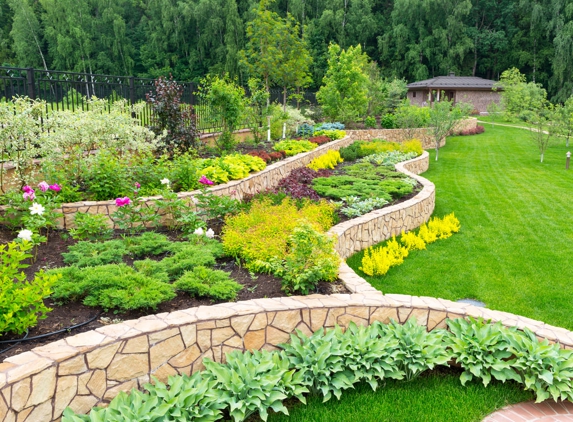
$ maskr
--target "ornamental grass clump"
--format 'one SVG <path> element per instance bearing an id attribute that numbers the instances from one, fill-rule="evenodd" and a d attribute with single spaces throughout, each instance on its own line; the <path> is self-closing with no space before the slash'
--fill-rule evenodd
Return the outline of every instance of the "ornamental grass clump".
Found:
<path id="1" fill-rule="evenodd" d="M 365 250 L 362 260 L 362 265 L 359 269 L 369 276 L 381 275 L 385 275 L 391 267 L 402 264 L 404 259 L 408 256 L 409 251 L 426 249 L 426 244 L 432 243 L 439 239 L 445 239 L 456 233 L 460 230 L 460 224 L 453 212 L 442 219 L 435 217 L 428 222 L 419 227 L 418 234 L 411 232 L 406 233 L 402 232 L 400 243 L 394 237 L 384 245 L 379 247 L 371 247 Z"/>

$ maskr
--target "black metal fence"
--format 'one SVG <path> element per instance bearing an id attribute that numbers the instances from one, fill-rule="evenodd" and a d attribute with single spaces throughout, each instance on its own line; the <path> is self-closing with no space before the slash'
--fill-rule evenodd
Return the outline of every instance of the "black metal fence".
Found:
<path id="1" fill-rule="evenodd" d="M 32 99 L 38 99 L 46 102 L 46 118 L 52 111 L 67 110 L 89 110 L 89 104 L 86 100 L 95 97 L 108 100 L 110 104 L 121 98 L 128 100 L 131 105 L 141 102 L 145 102 L 147 93 L 154 91 L 154 80 L 147 78 L 138 78 L 131 76 L 119 76 L 46 70 L 26 68 L 0 67 L 0 100 L 10 100 L 17 96 L 27 96 Z M 208 118 L 210 111 L 208 107 L 196 93 L 198 89 L 197 83 L 189 82 L 177 82 L 183 88 L 182 103 L 194 106 L 197 128 L 202 132 L 216 131 L 222 126 Z M 140 114 L 136 116 L 142 125 L 149 126 L 153 121 L 152 109 L 147 103 Z M 304 92 L 301 104 L 316 104 L 315 92 Z M 282 90 L 271 89 L 271 101 L 282 102 L 283 95 Z M 289 100 L 289 104 L 297 105 L 296 100 Z M 248 126 L 244 123 L 243 128 Z"/>

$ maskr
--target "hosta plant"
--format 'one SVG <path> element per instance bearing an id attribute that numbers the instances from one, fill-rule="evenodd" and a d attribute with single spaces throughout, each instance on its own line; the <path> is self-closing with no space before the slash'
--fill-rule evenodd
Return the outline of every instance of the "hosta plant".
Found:
<path id="1" fill-rule="evenodd" d="M 445 331 L 437 329 L 427 333 L 426 327 L 417 324 L 415 318 L 411 318 L 406 323 L 402 325 L 393 320 L 387 325 L 378 325 L 380 331 L 380 335 L 387 335 L 392 339 L 398 340 L 398 352 L 395 357 L 399 370 L 404 372 L 406 380 L 411 380 L 415 378 L 425 371 L 434 368 L 439 365 L 446 365 L 450 359 L 450 355 L 445 346 L 443 340 L 446 335 Z"/>
<path id="2" fill-rule="evenodd" d="M 339 326 L 334 329 L 326 331 L 319 329 L 312 336 L 308 337 L 298 330 L 296 334 L 291 334 L 291 343 L 279 345 L 283 348 L 282 355 L 290 361 L 291 367 L 296 368 L 303 375 L 303 383 L 313 392 L 323 395 L 323 402 L 329 401 L 333 394 L 339 400 L 343 390 L 351 388 L 356 381 L 356 375 L 350 368 L 345 365 L 349 340 L 343 336 Z"/>
<path id="3" fill-rule="evenodd" d="M 61 422 L 143 422 L 192 421 L 213 422 L 222 418 L 222 410 L 226 404 L 220 401 L 217 392 L 214 388 L 215 382 L 211 380 L 203 378 L 199 372 L 189 376 L 185 375 L 173 377 L 169 377 L 167 385 L 156 380 L 154 384 L 145 384 L 148 394 L 133 389 L 129 395 L 122 391 L 106 408 L 93 408 L 89 415 L 77 415 L 69 407 L 65 411 Z"/>
<path id="4" fill-rule="evenodd" d="M 573 401 L 573 351 L 560 348 L 558 344 L 550 344 L 546 338 L 540 341 L 532 331 L 526 328 L 522 331 L 508 332 L 509 351 L 514 356 L 510 361 L 511 368 L 515 370 L 520 378 L 520 382 L 524 385 L 526 390 L 532 390 L 536 395 L 536 401 L 540 402 L 550 398 L 556 400 L 568 400 Z"/>
<path id="5" fill-rule="evenodd" d="M 372 388 L 375 391 L 381 381 L 387 378 L 396 379 L 403 379 L 404 374 L 398 367 L 398 359 L 400 352 L 398 340 L 387 335 L 381 337 L 379 333 L 383 332 L 377 327 L 380 323 L 376 321 L 371 327 L 357 326 L 354 322 L 350 322 L 349 326 L 344 335 L 348 340 L 346 353 L 344 356 L 344 365 L 353 371 L 357 381 L 366 381 Z"/>
<path id="6" fill-rule="evenodd" d="M 204 359 L 205 371 L 202 376 L 214 381 L 213 389 L 218 392 L 218 400 L 228 406 L 230 415 L 235 422 L 242 421 L 257 411 L 262 420 L 266 421 L 268 416 L 268 408 L 288 415 L 288 411 L 282 401 L 293 396 L 306 403 L 303 394 L 309 391 L 304 385 L 302 373 L 289 368 L 289 362 L 281 357 L 278 353 L 265 351 L 241 352 L 228 353 L 226 364 L 214 362 L 209 359 Z"/>
<path id="7" fill-rule="evenodd" d="M 490 383 L 492 376 L 497 380 L 504 381 L 511 379 L 519 382 L 520 379 L 512 368 L 508 359 L 512 354 L 509 350 L 508 329 L 502 326 L 500 322 L 493 324 L 487 322 L 482 319 L 475 319 L 470 317 L 466 319 L 459 318 L 446 321 L 452 335 L 446 337 L 446 343 L 454 359 L 464 370 L 460 377 L 462 386 L 475 377 L 482 380 L 485 387 Z"/>

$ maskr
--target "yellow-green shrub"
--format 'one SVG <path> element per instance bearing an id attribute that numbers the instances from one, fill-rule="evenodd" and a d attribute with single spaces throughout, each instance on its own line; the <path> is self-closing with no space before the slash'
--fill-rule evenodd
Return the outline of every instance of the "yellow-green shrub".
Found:
<path id="1" fill-rule="evenodd" d="M 359 269 L 368 275 L 384 275 L 393 266 L 400 265 L 411 250 L 421 250 L 426 249 L 426 244 L 434 242 L 439 239 L 444 239 L 449 237 L 454 233 L 459 231 L 460 227 L 459 221 L 452 212 L 441 219 L 436 217 L 432 218 L 429 222 L 422 225 L 419 229 L 417 236 L 414 232 L 402 233 L 400 240 L 403 246 L 398 243 L 394 237 L 384 245 L 376 248 L 372 247 L 366 249 L 362 261 L 362 265 Z"/>
<path id="2" fill-rule="evenodd" d="M 402 143 L 400 147 L 400 151 L 404 153 L 413 152 L 417 154 L 418 156 L 422 154 L 423 153 L 423 149 L 421 141 L 417 139 L 412 139 Z"/>
<path id="3" fill-rule="evenodd" d="M 307 167 L 316 171 L 323 169 L 335 169 L 336 165 L 343 162 L 343 160 L 339 152 L 340 151 L 330 150 L 328 152 L 312 160 L 307 166 Z"/>
<path id="4" fill-rule="evenodd" d="M 376 248 L 372 247 L 367 249 L 362 260 L 362 267 L 359 268 L 366 274 L 371 276 L 376 275 L 383 275 L 393 266 L 399 265 L 403 262 L 404 258 L 408 256 L 408 249 L 398 243 L 394 236 L 386 245 Z"/>
<path id="5" fill-rule="evenodd" d="M 314 132 L 313 136 L 325 136 L 329 137 L 332 141 L 344 138 L 346 136 L 346 132 L 343 130 L 331 129 L 333 130 L 319 130 Z"/>
<path id="6" fill-rule="evenodd" d="M 408 250 L 422 250 L 426 249 L 426 242 L 422 238 L 418 236 L 412 231 L 405 233 L 402 230 L 402 234 L 400 239 L 402 243 L 406 246 Z"/>
<path id="7" fill-rule="evenodd" d="M 282 258 L 286 255 L 288 239 L 298 224 L 305 221 L 318 231 L 325 232 L 334 224 L 335 206 L 325 201 L 316 202 L 308 201 L 299 209 L 294 201 L 286 197 L 279 205 L 273 205 L 269 199 L 263 199 L 259 201 L 254 201 L 249 211 L 240 213 L 227 219 L 221 238 L 225 254 L 243 259 L 246 263 L 247 268 L 252 268 L 252 263 L 258 260 L 267 261 L 274 257 Z"/>

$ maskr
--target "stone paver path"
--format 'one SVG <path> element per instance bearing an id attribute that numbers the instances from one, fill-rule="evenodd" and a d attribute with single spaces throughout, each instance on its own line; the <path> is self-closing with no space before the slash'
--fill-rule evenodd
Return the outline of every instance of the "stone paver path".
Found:
<path id="1" fill-rule="evenodd" d="M 526 402 L 506 407 L 498 411 L 493 413 L 484 419 L 483 422 L 561 422 L 573 422 L 573 403 L 569 402 L 562 402 L 558 403 L 548 400 L 542 403 Z"/>

